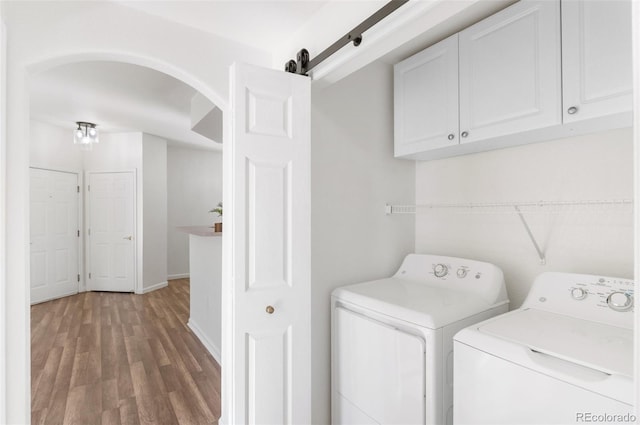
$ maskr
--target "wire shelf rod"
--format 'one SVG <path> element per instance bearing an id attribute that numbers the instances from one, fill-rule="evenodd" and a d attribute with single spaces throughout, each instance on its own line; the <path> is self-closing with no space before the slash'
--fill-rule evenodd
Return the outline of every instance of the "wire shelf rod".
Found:
<path id="1" fill-rule="evenodd" d="M 603 199 L 599 200 L 579 200 L 557 201 L 531 201 L 509 202 L 477 203 L 440 203 L 409 205 L 395 205 L 387 204 L 384 211 L 388 214 L 412 214 L 427 210 L 440 209 L 492 209 L 507 208 L 511 210 L 505 212 L 513 212 L 513 208 L 552 207 L 581 206 L 622 206 L 633 205 L 633 199 Z"/>

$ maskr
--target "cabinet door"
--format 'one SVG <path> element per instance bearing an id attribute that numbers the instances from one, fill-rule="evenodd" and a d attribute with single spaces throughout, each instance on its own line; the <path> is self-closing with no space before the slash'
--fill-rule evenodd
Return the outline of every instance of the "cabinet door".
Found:
<path id="1" fill-rule="evenodd" d="M 459 33 L 460 61 L 460 120 L 461 142 L 466 143 L 550 126 L 561 122 L 560 29 L 560 7 L 558 1 L 535 1 L 523 0 Z"/>
<path id="2" fill-rule="evenodd" d="M 395 65 L 394 74 L 394 121 L 395 157 L 402 156 L 437 148 L 458 144 L 458 38 L 457 34 L 436 44 L 408 59 Z"/>
<path id="3" fill-rule="evenodd" d="M 562 23 L 563 37 L 562 41 L 563 75 L 563 118 L 566 123 L 628 111 L 632 109 L 632 67 L 631 0 L 593 0 L 589 1 L 565 0 L 562 4 Z"/>

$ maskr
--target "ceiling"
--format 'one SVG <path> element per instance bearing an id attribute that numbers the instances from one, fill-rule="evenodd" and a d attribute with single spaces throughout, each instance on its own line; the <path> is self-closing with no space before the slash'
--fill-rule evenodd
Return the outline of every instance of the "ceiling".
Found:
<path id="1" fill-rule="evenodd" d="M 323 6 L 327 4 L 330 0 L 199 0 L 195 1 L 185 0 L 161 1 L 132 1 L 122 0 L 121 3 L 132 8 L 176 22 L 250 46 L 270 52 L 274 45 L 278 45 L 284 41 L 315 14 Z"/>
<path id="2" fill-rule="evenodd" d="M 143 132 L 156 135 L 168 140 L 170 144 L 180 143 L 203 149 L 220 149 L 221 145 L 191 130 L 190 103 L 197 90 L 170 76 L 148 68 L 126 63 L 96 61 L 77 63 L 59 66 L 36 76 L 30 82 L 30 110 L 32 119 L 45 122 L 62 127 L 68 127 L 70 132 L 75 126 L 75 121 L 84 121 L 96 123 L 102 132 Z"/>
<path id="3" fill-rule="evenodd" d="M 156 135 L 167 140 L 171 144 L 184 144 L 195 148 L 219 150 L 221 145 L 191 130 L 190 100 L 197 94 L 195 89 L 172 77 L 157 71 L 132 64 L 96 61 L 62 65 L 32 77 L 30 86 L 31 118 L 73 130 L 76 121 L 95 122 L 103 132 L 143 132 Z M 205 0 L 195 1 L 181 0 L 165 1 L 148 0 L 144 1 L 119 1 L 123 5 L 244 44 L 268 51 L 274 45 L 280 43 L 329 1 L 325 0 Z"/>

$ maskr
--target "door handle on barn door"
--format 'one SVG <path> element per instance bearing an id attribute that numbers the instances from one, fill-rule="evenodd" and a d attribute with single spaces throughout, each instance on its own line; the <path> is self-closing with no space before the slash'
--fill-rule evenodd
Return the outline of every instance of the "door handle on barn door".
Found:
<path id="1" fill-rule="evenodd" d="M 132 236 L 127 236 L 129 237 L 123 237 L 123 239 L 130 240 L 132 240 Z"/>

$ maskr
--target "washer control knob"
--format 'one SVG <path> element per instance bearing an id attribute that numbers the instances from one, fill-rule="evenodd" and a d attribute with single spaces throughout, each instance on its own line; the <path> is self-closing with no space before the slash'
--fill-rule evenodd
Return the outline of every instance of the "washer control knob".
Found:
<path id="1" fill-rule="evenodd" d="M 459 268 L 457 271 L 457 274 L 458 278 L 463 278 L 467 276 L 468 270 L 463 268 Z"/>
<path id="2" fill-rule="evenodd" d="M 436 264 L 433 269 L 434 270 L 434 274 L 435 276 L 440 278 L 446 276 L 448 273 L 448 268 L 446 265 L 442 264 Z"/>
<path id="3" fill-rule="evenodd" d="M 573 288 L 571 291 L 571 295 L 573 299 L 578 300 L 582 300 L 586 298 L 588 293 L 584 289 L 580 288 Z"/>
<path id="4" fill-rule="evenodd" d="M 633 305 L 633 297 L 629 294 L 622 292 L 617 291 L 611 293 L 607 298 L 607 303 L 610 308 L 616 311 L 626 311 L 630 309 Z"/>

